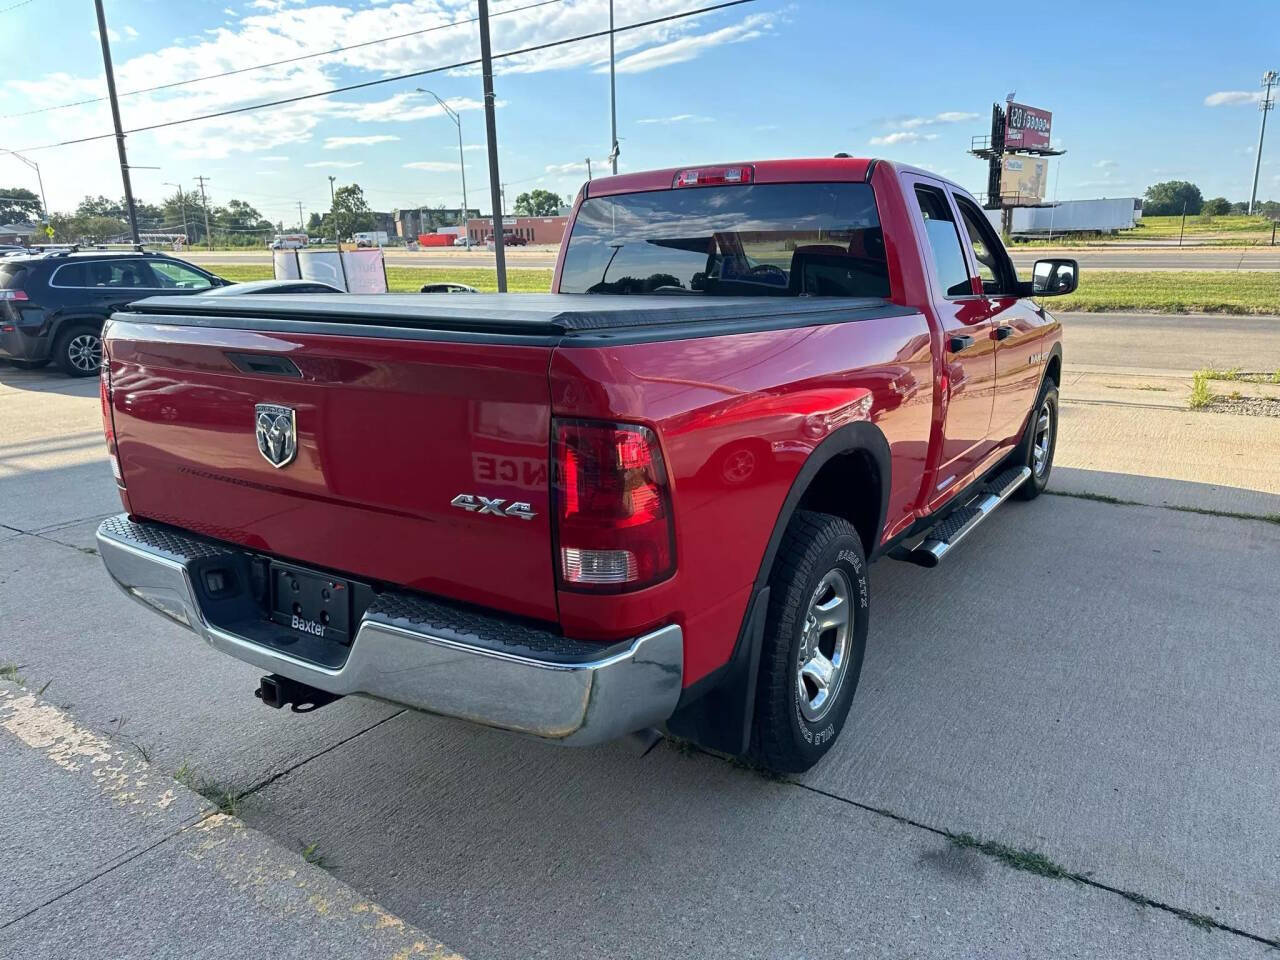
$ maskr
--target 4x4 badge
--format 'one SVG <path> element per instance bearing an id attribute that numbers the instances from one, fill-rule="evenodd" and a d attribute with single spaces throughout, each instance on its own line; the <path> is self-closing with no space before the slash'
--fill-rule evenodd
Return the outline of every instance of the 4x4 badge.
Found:
<path id="1" fill-rule="evenodd" d="M 296 415 L 294 408 L 270 404 L 257 404 L 255 408 L 256 416 L 256 424 L 255 431 L 258 449 L 264 458 L 276 468 L 281 468 L 287 465 L 295 458 L 297 450 Z"/>
<path id="2" fill-rule="evenodd" d="M 505 498 L 489 498 L 481 495 L 459 494 L 452 499 L 451 505 L 471 512 L 501 517 L 514 517 L 526 520 L 532 520 L 537 515 L 528 502 L 512 502 L 504 507 Z"/>

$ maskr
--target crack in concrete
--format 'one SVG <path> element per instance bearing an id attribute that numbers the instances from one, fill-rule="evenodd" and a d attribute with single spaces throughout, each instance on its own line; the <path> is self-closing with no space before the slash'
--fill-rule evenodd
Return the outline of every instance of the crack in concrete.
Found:
<path id="1" fill-rule="evenodd" d="M 1163 911 L 1199 927 L 1208 927 L 1232 934 L 1272 948 L 1280 949 L 1280 939 L 1269 938 L 1195 912 L 1095 879 L 1089 874 L 1063 870 L 1062 878 L 1099 890 L 1118 895 L 1131 902 Z M 921 829 L 953 843 L 967 834 L 933 826 L 898 813 L 844 797 L 821 788 L 787 778 L 781 778 L 781 782 L 917 829 Z"/>

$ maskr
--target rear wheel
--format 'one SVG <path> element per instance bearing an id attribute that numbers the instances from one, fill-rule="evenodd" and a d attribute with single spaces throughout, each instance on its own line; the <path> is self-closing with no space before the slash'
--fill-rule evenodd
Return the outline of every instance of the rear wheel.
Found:
<path id="1" fill-rule="evenodd" d="M 102 343 L 99 329 L 88 326 L 74 326 L 62 332 L 55 343 L 54 358 L 62 371 L 71 377 L 84 377 L 98 375 L 102 359 Z"/>
<path id="2" fill-rule="evenodd" d="M 1046 379 L 1035 404 L 1022 439 L 1011 458 L 1010 462 L 1015 465 L 1024 465 L 1031 469 L 1031 476 L 1015 490 L 1014 496 L 1023 500 L 1035 499 L 1046 488 L 1052 468 L 1058 429 L 1058 390 L 1053 381 Z"/>
<path id="3" fill-rule="evenodd" d="M 801 772 L 813 766 L 830 748 L 845 724 L 861 671 L 868 627 L 869 599 L 866 563 L 860 538 L 850 523 L 832 515 L 799 510 L 788 525 L 770 579 L 770 599 L 761 654 L 752 747 L 753 757 L 765 767 L 779 773 Z"/>

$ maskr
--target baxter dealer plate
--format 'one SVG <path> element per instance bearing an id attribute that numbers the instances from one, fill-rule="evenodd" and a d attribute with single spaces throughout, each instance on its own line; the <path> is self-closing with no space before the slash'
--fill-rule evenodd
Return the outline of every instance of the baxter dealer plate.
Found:
<path id="1" fill-rule="evenodd" d="M 346 645 L 350 643 L 350 617 L 352 601 L 350 584 L 346 581 L 288 565 L 272 562 L 270 566 L 271 597 L 270 608 L 270 620 L 301 634 Z"/>

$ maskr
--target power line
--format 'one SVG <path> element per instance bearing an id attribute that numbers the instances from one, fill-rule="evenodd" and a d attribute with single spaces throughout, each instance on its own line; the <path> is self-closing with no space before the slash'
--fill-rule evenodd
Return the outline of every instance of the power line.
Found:
<path id="1" fill-rule="evenodd" d="M 459 26 L 475 23 L 478 18 L 474 17 L 465 20 L 460 20 L 408 32 L 275 61 L 230 70 L 214 74 L 118 93 L 119 98 L 166 90 L 188 85 L 326 56 Z M 0 119 L 17 118 L 101 102 L 106 97 L 94 97 L 72 102 L 44 107 L 22 112 L 0 115 Z M 495 17 L 504 16 L 564 1 L 560 0 L 540 0 L 534 3 L 502 11 L 491 16 Z"/>
<path id="2" fill-rule="evenodd" d="M 0 9 L 0 13 L 5 13 L 10 11 L 27 5 L 34 0 L 20 0 L 18 2 Z"/>
<path id="3" fill-rule="evenodd" d="M 479 57 L 441 66 L 261 103 L 175 120 L 141 126 L 124 132 L 130 134 L 143 132 L 249 112 L 373 87 L 476 65 L 482 63 Z M 757 0 L 725 0 L 712 5 L 618 27 L 615 32 L 623 32 L 709 13 L 753 2 Z M 492 55 L 494 60 L 513 57 L 605 36 L 610 32 L 606 29 Z M 20 152 L 29 152 L 107 139 L 115 135 L 109 133 L 84 137 L 36 146 L 21 148 Z"/>

